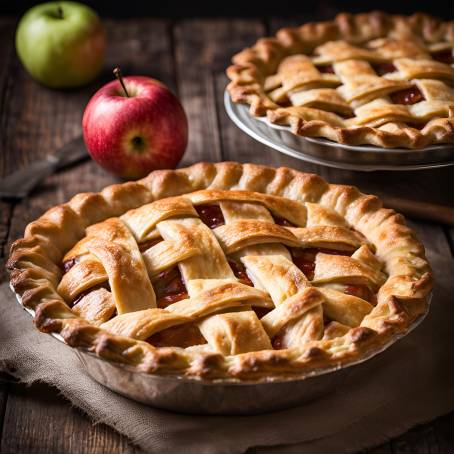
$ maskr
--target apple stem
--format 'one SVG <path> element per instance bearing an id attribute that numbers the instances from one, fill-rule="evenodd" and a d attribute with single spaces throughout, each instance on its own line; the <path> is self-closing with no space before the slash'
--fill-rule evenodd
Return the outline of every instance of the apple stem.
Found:
<path id="1" fill-rule="evenodd" d="M 119 81 L 127 97 L 130 97 L 125 85 L 124 82 L 121 71 L 119 67 L 115 67 L 117 68 L 114 68 L 113 72 L 115 76 Z"/>
<path id="2" fill-rule="evenodd" d="M 57 10 L 57 16 L 59 19 L 63 19 L 63 10 L 61 6 L 62 5 L 58 5 Z"/>

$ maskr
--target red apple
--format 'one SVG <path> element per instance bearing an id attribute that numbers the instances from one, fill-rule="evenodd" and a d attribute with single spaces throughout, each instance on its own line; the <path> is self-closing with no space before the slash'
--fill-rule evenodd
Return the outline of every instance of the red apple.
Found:
<path id="1" fill-rule="evenodd" d="M 82 123 L 85 143 L 90 154 L 95 161 L 107 170 L 125 179 L 137 179 L 156 169 L 175 168 L 183 155 L 187 144 L 188 130 L 187 118 L 179 101 L 164 84 L 151 78 L 139 76 L 122 77 L 117 67 L 114 72 L 118 79 L 107 84 L 97 91 L 88 104 L 85 110 Z"/>

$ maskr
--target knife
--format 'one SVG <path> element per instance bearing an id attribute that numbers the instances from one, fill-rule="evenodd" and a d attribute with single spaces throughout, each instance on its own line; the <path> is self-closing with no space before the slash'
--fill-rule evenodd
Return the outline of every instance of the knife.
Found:
<path id="1" fill-rule="evenodd" d="M 0 198 L 20 199 L 25 197 L 41 182 L 55 171 L 68 165 L 72 164 L 88 157 L 82 135 L 68 142 L 60 148 L 53 154 L 48 155 L 24 168 L 18 170 L 0 180 Z"/>
<path id="2" fill-rule="evenodd" d="M 382 196 L 380 197 L 385 207 L 391 208 L 398 212 L 402 213 L 407 217 L 426 221 L 430 221 L 450 226 L 454 226 L 454 207 L 419 201 L 406 199 L 397 197 Z"/>

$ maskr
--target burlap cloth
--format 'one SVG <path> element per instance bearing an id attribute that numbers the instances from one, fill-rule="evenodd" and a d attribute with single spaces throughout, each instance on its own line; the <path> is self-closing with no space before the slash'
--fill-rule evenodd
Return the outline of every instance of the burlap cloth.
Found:
<path id="1" fill-rule="evenodd" d="M 195 416 L 178 414 L 151 408 L 119 396 L 95 382 L 86 374 L 79 360 L 72 350 L 50 336 L 38 333 L 32 326 L 31 319 L 16 302 L 7 284 L 0 286 L 0 367 L 25 383 L 40 381 L 53 385 L 76 406 L 81 408 L 96 422 L 103 422 L 125 435 L 134 443 L 151 452 L 220 453 L 241 453 L 250 447 L 261 447 L 261 451 L 287 453 L 351 452 L 383 442 L 402 433 L 417 424 L 433 419 L 454 409 L 454 356 L 453 352 L 454 312 L 454 261 L 432 254 L 431 259 L 437 281 L 430 313 L 424 322 L 409 335 L 380 355 L 351 371 L 344 383 L 334 392 L 304 406 L 284 411 L 254 416 Z"/>

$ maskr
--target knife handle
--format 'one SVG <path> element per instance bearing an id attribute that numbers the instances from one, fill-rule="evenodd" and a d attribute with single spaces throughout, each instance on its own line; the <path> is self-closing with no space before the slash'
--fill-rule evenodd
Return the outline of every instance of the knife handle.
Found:
<path id="1" fill-rule="evenodd" d="M 11 198 L 18 199 L 26 197 L 38 184 L 57 169 L 73 163 L 88 157 L 82 137 L 77 137 L 66 144 L 62 147 L 53 155 L 48 155 L 43 159 L 36 160 L 31 164 L 24 168 L 18 170 L 0 180 L 0 198 Z"/>
<path id="2" fill-rule="evenodd" d="M 385 196 L 381 198 L 385 206 L 391 208 L 408 216 L 409 217 L 413 217 L 417 219 L 435 222 L 451 226 L 454 226 L 454 207 L 447 206 L 436 204 L 405 199 Z"/>

